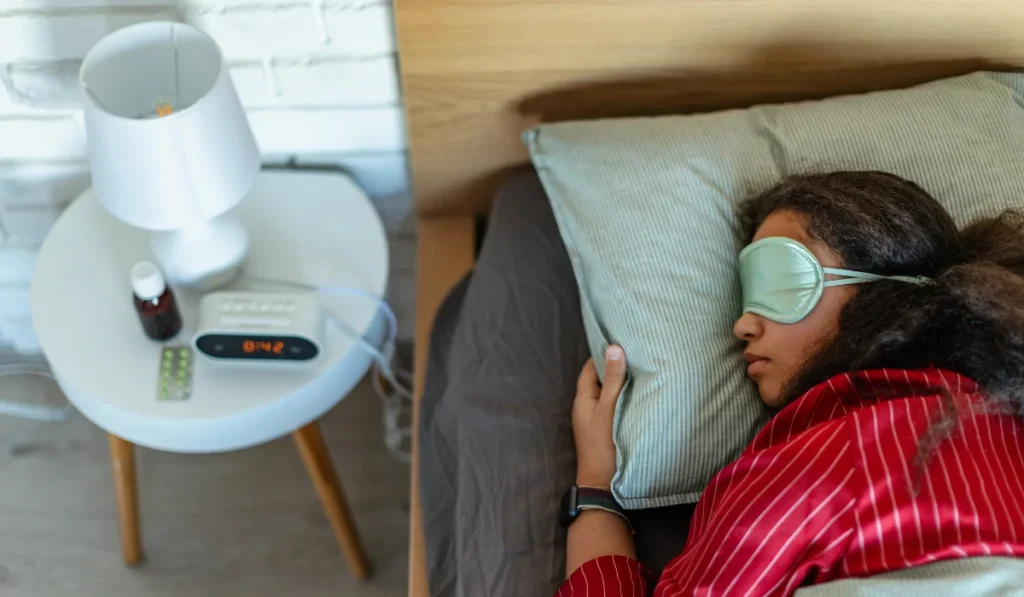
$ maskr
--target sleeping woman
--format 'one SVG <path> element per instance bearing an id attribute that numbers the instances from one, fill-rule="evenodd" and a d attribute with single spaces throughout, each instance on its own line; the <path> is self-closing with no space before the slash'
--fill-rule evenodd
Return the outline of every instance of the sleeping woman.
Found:
<path id="1" fill-rule="evenodd" d="M 865 577 L 953 559 L 986 556 L 1024 558 L 1024 221 L 1014 213 L 974 223 L 961 232 L 936 200 L 914 183 L 879 172 L 841 172 L 790 179 L 744 206 L 750 243 L 739 256 L 744 310 L 733 333 L 746 344 L 747 371 L 764 402 L 780 410 L 737 459 L 714 477 L 697 505 L 684 551 L 662 571 L 654 595 L 791 595 L 798 587 L 846 578 Z M 581 511 L 568 529 L 568 576 L 558 595 L 647 596 L 652 580 L 636 559 L 631 528 L 612 501 L 601 503 L 616 471 L 612 416 L 625 375 L 628 355 L 614 345 L 608 349 L 603 387 L 589 361 L 580 376 L 572 415 L 577 458 L 577 486 L 598 505 Z"/>

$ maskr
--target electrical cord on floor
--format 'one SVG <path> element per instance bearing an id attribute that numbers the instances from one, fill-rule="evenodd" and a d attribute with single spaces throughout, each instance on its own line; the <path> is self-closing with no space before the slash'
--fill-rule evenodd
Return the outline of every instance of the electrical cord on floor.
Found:
<path id="1" fill-rule="evenodd" d="M 73 407 L 69 404 L 63 407 L 34 405 L 25 403 L 9 401 L 0 401 L 0 415 L 5 415 L 46 422 L 63 422 L 68 420 L 73 412 Z M 51 370 L 45 363 L 17 363 L 0 365 L 0 377 L 33 375 L 54 380 Z"/>
<path id="2" fill-rule="evenodd" d="M 411 384 L 411 373 L 393 367 L 398 330 L 397 318 L 388 303 L 371 292 L 356 288 L 320 286 L 297 282 L 245 274 L 243 278 L 253 283 L 283 287 L 331 295 L 354 296 L 374 302 L 384 315 L 388 325 L 388 330 L 383 343 L 379 349 L 346 324 L 343 319 L 328 308 L 329 315 L 328 320 L 356 342 L 362 349 L 369 353 L 374 362 L 374 373 L 371 377 L 372 387 L 383 403 L 384 444 L 388 451 L 396 458 L 404 462 L 411 462 L 411 449 L 405 446 L 411 441 L 412 430 L 410 426 L 402 424 L 403 414 L 411 412 L 413 396 L 409 388 Z M 385 380 L 389 388 L 384 387 Z"/>

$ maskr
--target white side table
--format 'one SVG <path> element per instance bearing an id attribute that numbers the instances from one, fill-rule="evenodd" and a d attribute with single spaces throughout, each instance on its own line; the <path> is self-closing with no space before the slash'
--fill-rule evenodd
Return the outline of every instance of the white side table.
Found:
<path id="1" fill-rule="evenodd" d="M 171 452 L 204 453 L 234 450 L 260 444 L 290 433 L 294 436 L 314 485 L 354 575 L 363 578 L 369 575 L 369 566 L 317 422 L 363 378 L 372 363 L 370 355 L 337 325 L 325 325 L 324 350 L 317 360 L 305 365 L 225 365 L 196 354 L 191 399 L 180 402 L 159 401 L 156 393 L 162 345 L 145 337 L 132 303 L 128 272 L 135 262 L 151 258 L 147 233 L 112 218 L 88 191 L 67 208 L 48 235 L 36 263 L 32 287 L 32 317 L 40 343 L 62 390 L 79 411 L 109 434 L 124 560 L 129 565 L 141 560 L 133 444 Z M 248 198 L 235 209 L 250 234 L 251 250 L 244 270 L 247 274 L 324 286 L 356 287 L 383 297 L 388 275 L 388 247 L 383 225 L 369 200 L 348 178 L 340 174 L 272 171 L 263 172 Z M 379 346 L 387 324 L 372 301 L 360 297 L 322 296 L 328 313 Z M 190 345 L 201 296 L 175 290 L 186 327 L 166 345 Z M 228 289 L 253 290 L 243 279 Z M 270 292 L 289 292 L 279 287 L 259 286 Z"/>

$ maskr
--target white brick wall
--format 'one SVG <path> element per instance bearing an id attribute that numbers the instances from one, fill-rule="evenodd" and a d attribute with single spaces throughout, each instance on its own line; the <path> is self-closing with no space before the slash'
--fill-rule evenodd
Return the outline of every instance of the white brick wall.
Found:
<path id="1" fill-rule="evenodd" d="M 30 353 L 38 350 L 28 311 L 28 289 L 37 249 L 62 209 L 89 185 L 77 76 L 80 62 L 90 47 L 109 32 L 137 22 L 162 19 L 186 21 L 209 33 L 220 45 L 267 163 L 340 168 L 350 172 L 378 207 L 393 239 L 391 298 L 402 322 L 403 337 L 411 337 L 414 235 L 411 223 L 405 140 L 390 4 L 387 0 L 0 0 L 0 348 Z"/>

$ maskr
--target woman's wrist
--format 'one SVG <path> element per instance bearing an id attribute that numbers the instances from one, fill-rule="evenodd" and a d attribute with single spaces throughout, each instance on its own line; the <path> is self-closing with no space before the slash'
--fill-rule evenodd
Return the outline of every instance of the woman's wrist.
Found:
<path id="1" fill-rule="evenodd" d="M 587 487 L 599 489 L 610 490 L 611 486 L 612 477 L 604 475 L 578 474 L 576 478 L 576 485 L 579 487 Z"/>
<path id="2" fill-rule="evenodd" d="M 614 513 L 600 509 L 584 509 L 568 531 L 567 555 L 566 559 L 567 567 L 566 571 L 568 576 L 585 562 L 604 556 L 619 555 L 632 559 L 636 559 L 632 530 L 626 519 Z"/>
<path id="3" fill-rule="evenodd" d="M 591 524 L 594 518 L 602 519 L 600 524 L 620 524 L 629 531 L 630 535 L 633 533 L 631 524 L 625 515 L 600 508 L 587 508 L 581 510 L 574 525 L 579 523 L 582 520 L 591 521 L 582 524 Z"/>

